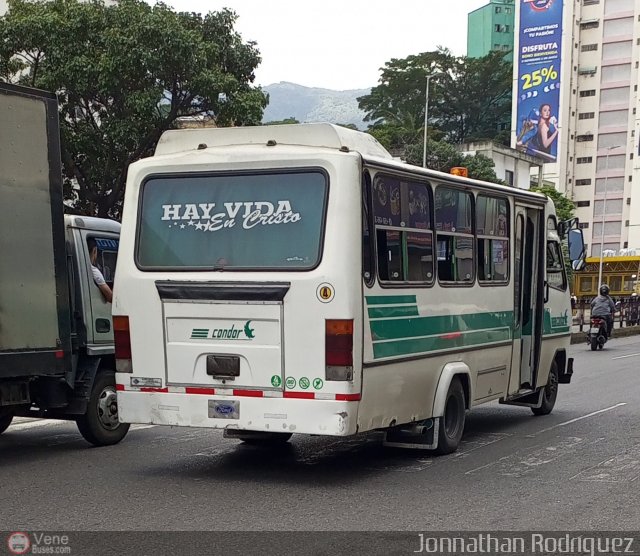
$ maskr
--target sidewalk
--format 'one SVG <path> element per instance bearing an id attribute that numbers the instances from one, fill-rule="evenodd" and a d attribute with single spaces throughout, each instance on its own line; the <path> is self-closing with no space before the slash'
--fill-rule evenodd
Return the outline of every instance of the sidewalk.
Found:
<path id="1" fill-rule="evenodd" d="M 616 320 L 614 323 L 612 339 L 636 335 L 640 335 L 640 325 L 632 326 L 621 326 L 620 320 Z M 574 323 L 571 328 L 572 335 L 571 342 L 573 344 L 586 342 L 585 335 L 589 326 L 588 319 L 583 326 L 581 332 L 580 325 Z"/>

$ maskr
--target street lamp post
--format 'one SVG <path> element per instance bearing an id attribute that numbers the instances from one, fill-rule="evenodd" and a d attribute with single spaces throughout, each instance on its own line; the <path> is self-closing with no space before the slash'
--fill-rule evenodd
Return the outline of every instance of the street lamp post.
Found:
<path id="1" fill-rule="evenodd" d="M 428 116 L 429 90 L 429 85 L 430 79 L 442 75 L 439 73 L 435 73 L 426 75 L 426 81 L 425 104 L 424 134 L 423 157 L 423 168 L 426 168 L 427 140 Z"/>
<path id="2" fill-rule="evenodd" d="M 607 147 L 605 162 L 605 170 L 604 193 L 603 207 L 602 211 L 601 230 L 600 253 L 598 284 L 597 283 L 598 291 L 602 283 L 603 259 L 604 230 L 605 226 L 606 204 L 607 196 L 608 167 L 609 155 L 611 150 L 620 147 L 620 145 L 615 145 L 613 146 Z"/>

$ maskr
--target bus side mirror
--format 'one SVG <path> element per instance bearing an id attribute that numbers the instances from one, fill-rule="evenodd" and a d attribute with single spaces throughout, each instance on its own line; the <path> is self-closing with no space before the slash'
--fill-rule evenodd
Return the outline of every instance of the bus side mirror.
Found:
<path id="1" fill-rule="evenodd" d="M 569 230 L 568 235 L 568 246 L 569 256 L 574 270 L 582 270 L 585 265 L 585 260 L 584 262 L 585 254 L 584 241 L 582 229 L 577 228 Z"/>

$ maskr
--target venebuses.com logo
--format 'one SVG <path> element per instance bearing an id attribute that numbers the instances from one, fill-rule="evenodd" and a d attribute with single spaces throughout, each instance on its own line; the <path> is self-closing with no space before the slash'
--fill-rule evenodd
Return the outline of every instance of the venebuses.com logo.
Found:
<path id="1" fill-rule="evenodd" d="M 30 538 L 28 534 L 23 532 L 13 532 L 8 536 L 7 541 L 7 546 L 11 554 L 19 555 L 26 554 L 29 550 L 31 546 Z"/>
<path id="2" fill-rule="evenodd" d="M 68 535 L 40 533 L 29 533 L 21 531 L 16 531 L 8 535 L 6 543 L 10 554 L 16 555 L 33 554 L 71 554 L 71 549 Z"/>

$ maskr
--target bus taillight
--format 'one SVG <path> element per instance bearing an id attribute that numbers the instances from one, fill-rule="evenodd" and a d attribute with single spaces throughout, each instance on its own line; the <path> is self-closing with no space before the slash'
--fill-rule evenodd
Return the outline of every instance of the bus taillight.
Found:
<path id="1" fill-rule="evenodd" d="M 123 373 L 132 373 L 131 348 L 129 318 L 128 316 L 113 316 L 115 352 L 116 364 L 116 371 Z"/>
<path id="2" fill-rule="evenodd" d="M 349 381 L 353 379 L 353 319 L 348 320 L 327 320 L 325 328 L 325 374 L 326 380 L 341 381 Z"/>

